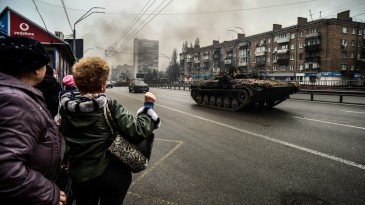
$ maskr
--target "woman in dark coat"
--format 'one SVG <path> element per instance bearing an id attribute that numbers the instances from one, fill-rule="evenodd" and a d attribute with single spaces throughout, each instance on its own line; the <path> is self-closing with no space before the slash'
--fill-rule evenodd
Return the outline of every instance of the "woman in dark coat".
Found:
<path id="1" fill-rule="evenodd" d="M 46 70 L 46 65 L 50 60 L 48 55 L 43 46 L 38 42 L 30 38 L 16 36 L 0 39 L 0 114 L 0 204 L 9 205 L 37 204 L 48 205 L 58 205 L 65 204 L 66 198 L 65 194 L 61 191 L 53 181 L 56 176 L 60 162 L 61 150 L 60 135 L 57 126 L 51 116 L 46 106 L 41 92 L 33 87 L 43 80 Z"/>
<path id="2" fill-rule="evenodd" d="M 59 101 L 59 94 L 62 90 L 62 88 L 59 82 L 58 83 L 56 79 L 54 76 L 54 72 L 52 67 L 48 65 L 46 67 L 46 73 L 44 78 L 42 82 L 37 85 L 36 88 L 40 90 L 42 93 L 46 104 L 48 109 L 50 112 L 53 118 L 57 115 L 58 111 Z"/>

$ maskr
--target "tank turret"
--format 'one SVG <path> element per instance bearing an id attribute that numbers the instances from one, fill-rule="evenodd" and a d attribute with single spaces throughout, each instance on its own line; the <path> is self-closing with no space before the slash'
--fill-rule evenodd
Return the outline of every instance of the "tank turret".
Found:
<path id="1" fill-rule="evenodd" d="M 244 75 L 242 74 L 234 75 L 226 75 L 210 80 L 195 81 L 191 86 L 191 96 L 196 103 L 200 105 L 215 107 L 235 111 L 250 107 L 265 108 L 271 108 L 289 98 L 290 94 L 296 93 L 299 89 L 299 84 L 291 82 L 284 82 L 272 80 L 267 80 L 259 79 L 257 75 L 253 74 L 248 74 Z"/>

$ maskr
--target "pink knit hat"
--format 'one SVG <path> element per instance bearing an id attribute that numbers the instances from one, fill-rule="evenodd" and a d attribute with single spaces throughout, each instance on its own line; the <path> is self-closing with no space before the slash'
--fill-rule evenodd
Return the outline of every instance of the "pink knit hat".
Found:
<path id="1" fill-rule="evenodd" d="M 74 83 L 73 75 L 68 75 L 64 77 L 63 80 L 63 85 L 66 86 L 73 86 L 71 87 L 75 86 L 75 81 Z"/>

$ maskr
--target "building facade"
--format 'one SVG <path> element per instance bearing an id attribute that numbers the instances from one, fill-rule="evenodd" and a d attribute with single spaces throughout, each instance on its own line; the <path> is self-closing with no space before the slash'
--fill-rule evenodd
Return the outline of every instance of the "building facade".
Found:
<path id="1" fill-rule="evenodd" d="M 109 80 L 118 82 L 125 81 L 126 81 L 133 78 L 134 72 L 134 67 L 131 65 L 123 64 L 125 65 L 117 65 L 116 67 L 112 67 L 111 70 L 111 72 Z"/>
<path id="2" fill-rule="evenodd" d="M 159 64 L 159 41 L 155 40 L 140 39 L 136 38 L 134 40 L 134 46 L 133 59 L 134 65 L 134 78 L 137 77 L 137 74 L 144 74 L 149 72 L 147 71 L 158 70 Z"/>
<path id="3" fill-rule="evenodd" d="M 337 18 L 327 19 L 321 19 L 308 22 L 306 18 L 298 17 L 297 25 L 284 28 L 278 24 L 273 24 L 272 31 L 249 36 L 242 34 L 238 34 L 237 39 L 220 43 L 214 40 L 212 45 L 202 48 L 189 48 L 184 52 L 180 53 L 180 62 L 182 69 L 182 80 L 189 80 L 189 75 L 194 79 L 200 79 L 204 76 L 212 76 L 223 72 L 227 73 L 233 71 L 250 74 L 251 73 L 258 73 L 264 78 L 268 78 L 282 80 L 303 80 L 307 81 L 350 80 L 365 76 L 365 23 L 352 21 L 349 10 L 344 12 L 338 13 Z"/>
<path id="4" fill-rule="evenodd" d="M 60 83 L 65 75 L 71 73 L 71 68 L 73 64 L 76 60 L 71 48 L 70 45 L 58 36 L 48 31 L 14 10 L 8 7 L 6 7 L 0 14 L 0 25 L 1 29 L 0 36 L 15 36 L 15 35 L 28 37 L 36 40 L 42 43 L 49 55 L 51 60 L 50 59 L 49 65 L 53 67 L 58 74 L 57 79 Z"/>

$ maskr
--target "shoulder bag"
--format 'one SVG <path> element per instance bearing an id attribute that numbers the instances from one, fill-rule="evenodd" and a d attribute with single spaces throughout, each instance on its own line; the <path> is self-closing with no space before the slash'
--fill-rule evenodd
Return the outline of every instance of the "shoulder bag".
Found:
<path id="1" fill-rule="evenodd" d="M 108 149 L 109 152 L 120 160 L 130 168 L 133 173 L 138 173 L 147 168 L 151 154 L 154 138 L 154 134 L 146 138 L 141 142 L 137 144 L 133 144 L 129 142 L 118 133 L 117 128 L 109 109 L 107 102 L 104 108 L 104 115 L 106 122 L 109 127 L 114 138 L 114 140 L 111 145 Z"/>

